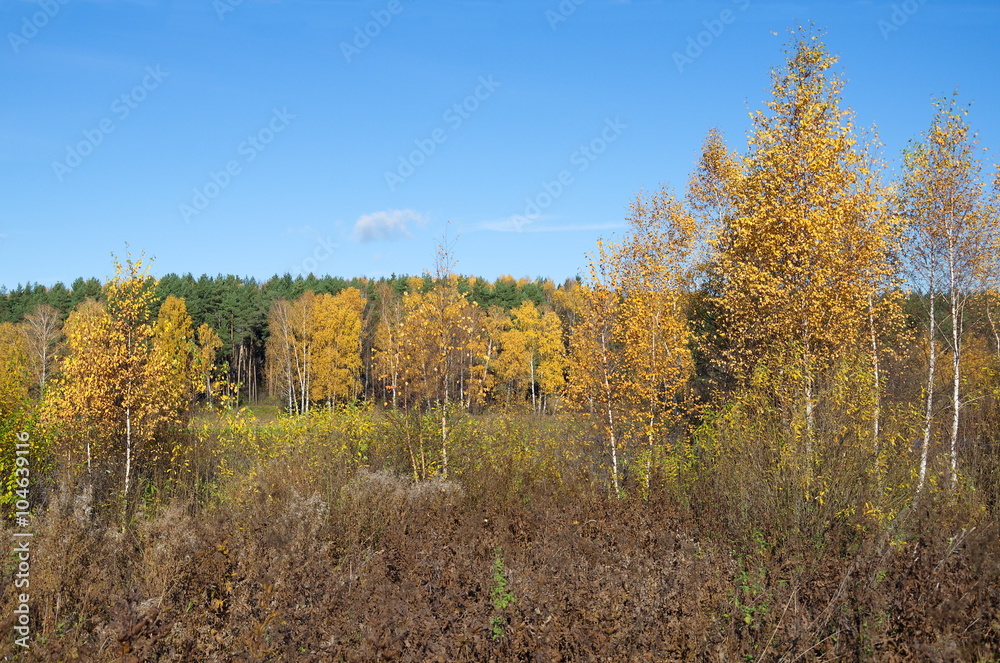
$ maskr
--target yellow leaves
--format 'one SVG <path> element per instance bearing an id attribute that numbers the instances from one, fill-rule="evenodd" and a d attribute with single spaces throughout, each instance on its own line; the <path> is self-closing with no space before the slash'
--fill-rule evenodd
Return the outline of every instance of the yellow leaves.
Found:
<path id="1" fill-rule="evenodd" d="M 193 384 L 196 379 L 196 368 L 194 362 L 195 345 L 191 319 L 187 312 L 184 299 L 169 295 L 162 305 L 152 332 L 152 350 L 145 368 L 149 407 L 152 418 L 164 423 L 179 423 L 180 414 L 186 410 L 193 396 Z"/>
<path id="2" fill-rule="evenodd" d="M 154 283 L 143 260 L 129 260 L 124 265 L 116 261 L 116 274 L 105 287 L 106 305 L 93 301 L 86 301 L 70 314 L 65 325 L 67 352 L 61 363 L 61 376 L 46 395 L 42 411 L 42 421 L 72 452 L 85 445 L 87 460 L 117 469 L 124 464 L 126 489 L 129 485 L 128 473 L 137 462 L 155 462 L 158 456 L 155 449 L 149 447 L 168 426 L 178 424 L 190 401 L 193 333 L 183 300 L 168 297 L 154 326 L 150 318 L 150 305 Z"/>
<path id="3" fill-rule="evenodd" d="M 687 199 L 692 210 L 701 217 L 706 225 L 716 233 L 724 220 L 732 214 L 735 191 L 741 176 L 741 170 L 738 156 L 729 152 L 718 129 L 710 129 L 703 143 L 702 154 L 697 167 L 689 182 Z"/>
<path id="4" fill-rule="evenodd" d="M 125 341 L 102 303 L 88 300 L 70 314 L 65 325 L 68 351 L 62 362 L 62 376 L 56 381 L 43 406 L 43 422 L 69 432 L 75 430 L 79 433 L 92 430 L 101 438 L 111 437 L 118 428 L 117 415 L 119 384 L 123 369 L 119 347 Z"/>
<path id="5" fill-rule="evenodd" d="M 447 274 L 445 278 L 436 280 L 426 292 L 422 291 L 424 281 L 419 279 L 420 288 L 413 288 L 398 298 L 387 285 L 376 294 L 380 301 L 374 351 L 375 366 L 384 388 L 390 395 L 394 406 L 401 398 L 408 403 L 431 405 L 459 400 L 467 407 L 482 398 L 486 385 L 486 365 L 495 351 L 487 342 L 484 325 L 489 323 L 482 310 L 458 291 L 458 281 Z"/>
<path id="6" fill-rule="evenodd" d="M 280 299 L 273 303 L 268 320 L 270 335 L 266 347 L 268 383 L 272 393 L 283 390 L 289 410 L 308 411 L 310 402 L 346 400 L 356 397 L 360 389 L 361 351 L 360 338 L 365 300 L 357 288 L 349 288 L 335 295 L 325 293 L 317 295 L 308 291 L 293 302 Z"/>
<path id="7" fill-rule="evenodd" d="M 530 301 L 525 301 L 508 316 L 501 311 L 494 312 L 499 318 L 491 327 L 491 333 L 500 351 L 493 367 L 499 380 L 507 384 L 509 389 L 519 397 L 527 390 L 531 393 L 533 404 L 538 404 L 538 389 L 544 394 L 555 394 L 564 385 L 565 351 L 562 339 L 562 325 L 557 315 L 551 311 L 542 312 Z"/>
<path id="8" fill-rule="evenodd" d="M 360 390 L 362 313 L 366 302 L 357 288 L 349 288 L 335 295 L 323 294 L 317 297 L 312 314 L 313 337 L 315 358 L 312 365 L 314 376 L 310 385 L 310 393 L 313 400 L 345 400 L 355 397 Z"/>
<path id="9" fill-rule="evenodd" d="M 894 510 L 887 510 L 880 506 L 866 501 L 863 506 L 863 515 L 877 525 L 877 529 L 882 530 L 888 530 L 890 525 L 897 515 Z M 892 539 L 889 544 L 897 545 L 897 541 Z"/>
<path id="10" fill-rule="evenodd" d="M 934 100 L 935 115 L 924 140 L 904 153 L 905 171 L 899 197 L 900 215 L 909 220 L 910 254 L 919 278 L 931 289 L 936 282 L 962 280 L 948 284 L 953 288 L 966 289 L 983 277 L 995 255 L 998 238 L 997 201 L 986 196 L 986 186 L 981 177 L 981 164 L 977 156 L 976 140 L 965 120 L 956 98 Z"/>
<path id="11" fill-rule="evenodd" d="M 686 288 L 696 231 L 694 219 L 665 188 L 652 196 L 636 198 L 631 207 L 630 234 L 620 243 L 599 242 L 596 255 L 591 257 L 591 277 L 576 297 L 578 320 L 571 335 L 570 398 L 579 406 L 600 415 L 601 425 L 612 444 L 631 426 L 633 437 L 652 445 L 677 418 L 681 392 L 694 368 L 689 348 L 690 332 L 686 322 L 687 303 Z"/>
<path id="12" fill-rule="evenodd" d="M 786 355 L 795 346 L 823 364 L 859 335 L 864 326 L 868 296 L 875 289 L 886 269 L 891 227 L 875 174 L 880 170 L 857 150 L 849 114 L 839 110 L 840 79 L 824 74 L 836 60 L 823 52 L 822 45 L 808 46 L 798 42 L 773 90 L 772 114 L 758 114 L 742 174 L 725 180 L 731 206 L 718 242 L 717 269 L 722 277 L 723 293 L 719 300 L 733 344 L 731 360 L 744 376 L 752 363 L 764 356 Z"/>
<path id="13" fill-rule="evenodd" d="M 194 367 L 196 371 L 198 382 L 195 389 L 200 393 L 204 393 L 211 403 L 212 395 L 212 383 L 213 371 L 218 350 L 222 348 L 222 341 L 216 332 L 207 324 L 203 323 L 196 332 L 197 344 L 197 349 L 194 360 Z"/>
<path id="14" fill-rule="evenodd" d="M 5 419 L 21 406 L 28 396 L 28 369 L 27 348 L 23 336 L 14 324 L 4 322 L 0 324 L 0 420 Z"/>

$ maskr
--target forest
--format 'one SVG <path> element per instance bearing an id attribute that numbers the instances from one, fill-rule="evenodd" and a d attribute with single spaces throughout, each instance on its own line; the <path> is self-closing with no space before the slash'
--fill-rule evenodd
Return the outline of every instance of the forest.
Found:
<path id="1" fill-rule="evenodd" d="M 31 605 L 31 649 L 5 639 L 0 649 L 15 660 L 164 661 L 571 660 L 1000 660 L 1000 172 L 978 143 L 967 104 L 957 94 L 933 100 L 928 129 L 911 141 L 893 170 L 874 130 L 860 128 L 841 100 L 845 77 L 815 29 L 790 40 L 764 107 L 751 113 L 747 143 L 734 150 L 720 131 L 709 128 L 683 191 L 664 185 L 629 202 L 625 232 L 598 242 L 573 279 L 483 278 L 456 273 L 462 243 L 443 238 L 424 275 L 371 278 L 152 275 L 152 261 L 143 253 L 112 256 L 113 277 L 46 286 L 29 283 L 0 293 L 0 479 L 9 541 L 31 521 L 31 587 L 14 582 L 19 558 L 8 554 L 0 599 L 11 632 L 19 604 Z"/>

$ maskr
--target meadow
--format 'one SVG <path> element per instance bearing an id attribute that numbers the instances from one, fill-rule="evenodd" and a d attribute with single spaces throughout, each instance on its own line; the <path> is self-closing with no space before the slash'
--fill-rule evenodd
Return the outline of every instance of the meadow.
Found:
<path id="1" fill-rule="evenodd" d="M 455 417 L 449 476 L 441 476 L 437 445 L 425 444 L 423 465 L 410 464 L 410 445 L 436 439 L 438 417 L 362 408 L 320 410 L 298 417 L 263 408 L 201 413 L 190 426 L 197 440 L 161 480 L 150 480 L 125 527 L 118 518 L 118 504 L 96 500 L 94 488 L 78 481 L 52 482 L 48 506 L 35 520 L 31 577 L 35 642 L 18 660 L 160 661 L 577 660 L 921 660 L 992 661 L 1000 647 L 1000 546 L 996 518 L 976 491 L 934 492 L 911 504 L 898 500 L 893 518 L 872 508 L 875 483 L 866 490 L 849 466 L 827 478 L 828 491 L 842 497 L 792 504 L 782 498 L 766 458 L 745 448 L 722 452 L 703 445 L 685 446 L 658 458 L 651 476 L 625 475 L 622 495 L 610 494 L 600 448 L 573 417 L 516 413 Z M 14 594 L 8 580 L 3 595 L 2 614 L 12 615 Z M 17 654 L 8 638 L 4 655 Z"/>

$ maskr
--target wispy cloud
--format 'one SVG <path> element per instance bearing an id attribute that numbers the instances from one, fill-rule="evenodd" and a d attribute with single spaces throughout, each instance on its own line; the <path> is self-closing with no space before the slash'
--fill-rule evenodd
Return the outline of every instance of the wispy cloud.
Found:
<path id="1" fill-rule="evenodd" d="M 360 242 L 387 241 L 412 237 L 410 230 L 411 224 L 424 225 L 427 221 L 423 215 L 411 209 L 403 210 L 385 210 L 364 215 L 358 218 L 354 225 L 353 234 L 353 239 Z"/>
<path id="2" fill-rule="evenodd" d="M 544 223 L 554 217 L 546 215 L 540 215 L 533 219 L 528 219 L 521 215 L 514 215 L 505 219 L 483 222 L 478 225 L 477 229 L 487 231 L 521 233 L 584 232 L 588 231 L 612 229 L 624 227 L 623 222 L 584 224 L 565 224 L 559 225 Z"/>

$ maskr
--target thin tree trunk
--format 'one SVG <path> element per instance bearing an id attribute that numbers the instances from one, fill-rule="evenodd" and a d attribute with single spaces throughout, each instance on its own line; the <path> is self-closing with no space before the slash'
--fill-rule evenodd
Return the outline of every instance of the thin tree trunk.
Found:
<path id="1" fill-rule="evenodd" d="M 396 363 L 394 360 L 394 365 L 392 377 L 392 400 L 393 408 L 396 409 L 398 396 L 397 397 L 398 389 L 398 370 L 396 367 Z"/>
<path id="2" fill-rule="evenodd" d="M 533 355 L 529 358 L 529 362 L 531 385 L 532 407 L 533 411 L 537 411 L 536 387 L 535 386 L 535 376 L 534 357 Z"/>
<path id="3" fill-rule="evenodd" d="M 427 473 L 426 457 L 423 434 L 423 414 L 418 412 L 417 414 L 418 432 L 418 438 L 420 457 L 421 478 L 426 479 Z"/>
<path id="4" fill-rule="evenodd" d="M 607 358 L 608 352 L 606 335 L 602 333 L 601 346 L 603 355 L 602 359 L 605 394 L 607 401 L 606 413 L 607 415 L 609 439 L 612 461 L 612 479 L 616 497 L 621 495 L 619 480 L 619 474 L 617 452 L 617 442 L 614 427 L 614 421 L 612 403 L 612 392 L 610 382 L 610 377 L 608 371 Z"/>
<path id="5" fill-rule="evenodd" d="M 873 298 L 870 294 L 869 299 L 869 326 L 871 346 L 871 357 L 873 369 L 873 380 L 874 400 L 873 423 L 872 431 L 873 439 L 873 450 L 877 457 L 880 452 L 881 385 L 880 368 L 873 305 Z"/>
<path id="6" fill-rule="evenodd" d="M 447 382 L 445 384 L 443 405 L 441 415 L 442 441 L 442 456 L 443 475 L 446 479 L 448 475 L 447 437 L 447 422 L 446 418 L 449 399 L 449 392 Z"/>
<path id="7" fill-rule="evenodd" d="M 410 457 L 415 482 L 420 480 L 419 468 L 412 444 L 412 434 L 410 428 L 410 414 L 408 410 L 404 414 L 404 424 L 405 426 L 407 447 Z"/>
<path id="8" fill-rule="evenodd" d="M 612 460 L 612 476 L 613 484 L 616 496 L 620 496 L 619 473 L 618 469 L 617 448 L 617 444 L 614 429 L 614 424 L 612 408 L 609 400 L 607 410 L 607 414 L 609 430 L 609 437 Z"/>
<path id="9" fill-rule="evenodd" d="M 240 384 L 242 380 L 242 344 L 238 348 L 234 346 L 234 355 L 236 366 L 236 406 L 239 407 L 239 400 Z"/>
<path id="10" fill-rule="evenodd" d="M 48 352 L 47 354 L 48 347 L 45 340 L 43 344 L 41 359 L 42 359 L 41 366 L 41 377 L 39 389 L 40 393 L 44 391 L 47 373 L 47 360 Z"/>
<path id="11" fill-rule="evenodd" d="M 813 447 L 813 441 L 815 429 L 815 420 L 813 398 L 813 393 L 814 387 L 812 374 L 807 370 L 805 389 L 805 406 L 806 428 L 806 447 L 805 447 L 807 463 L 811 462 Z"/>
<path id="12" fill-rule="evenodd" d="M 994 336 L 997 356 L 1000 357 L 1000 332 L 992 314 L 990 303 L 990 292 L 985 293 L 986 299 L 986 312 L 987 318 Z"/>
<path id="13" fill-rule="evenodd" d="M 123 495 L 124 499 L 123 508 L 126 508 L 129 493 L 132 456 L 131 421 L 131 406 L 126 406 L 126 458 L 124 484 L 124 491 Z"/>
<path id="14" fill-rule="evenodd" d="M 933 288 L 934 283 L 932 277 L 930 292 L 930 309 L 928 326 L 929 356 L 925 418 L 917 493 L 921 492 L 925 484 L 926 479 L 928 455 L 932 425 L 933 409 L 934 383 L 936 363 L 936 347 L 934 341 L 935 313 L 935 294 Z"/>
<path id="15" fill-rule="evenodd" d="M 949 262 L 951 280 L 950 305 L 952 322 L 953 364 L 953 391 L 952 395 L 953 407 L 953 414 L 950 444 L 950 480 L 951 488 L 954 489 L 957 483 L 957 441 L 959 430 L 961 405 L 960 396 L 960 387 L 961 373 L 960 369 L 962 324 L 959 300 L 960 295 L 957 289 L 954 261 L 953 257 Z"/>
<path id="16" fill-rule="evenodd" d="M 655 413 L 650 410 L 649 417 L 649 421 L 647 434 L 649 451 L 646 464 L 645 487 L 648 492 L 651 483 L 652 467 L 655 446 L 654 433 Z"/>

